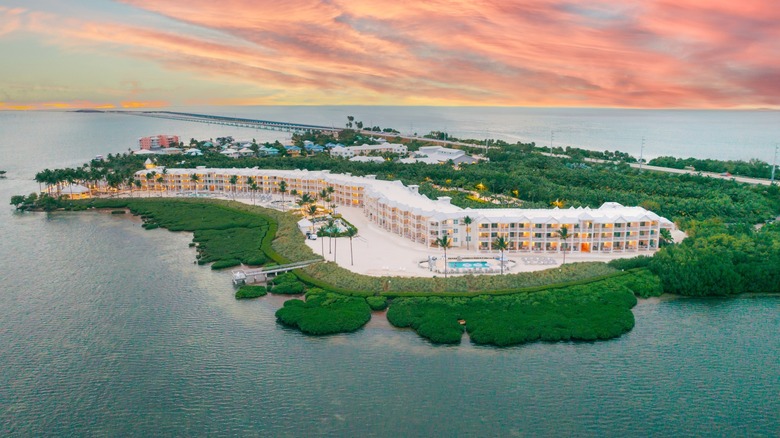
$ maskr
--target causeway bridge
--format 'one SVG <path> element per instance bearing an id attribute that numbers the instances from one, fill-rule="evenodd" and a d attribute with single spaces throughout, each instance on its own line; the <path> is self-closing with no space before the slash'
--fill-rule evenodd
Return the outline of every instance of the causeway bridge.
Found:
<path id="1" fill-rule="evenodd" d="M 190 113 L 166 111 L 111 111 L 122 114 L 168 119 L 191 122 L 214 124 L 246 128 L 273 130 L 291 132 L 300 132 L 310 130 L 338 133 L 342 129 L 340 128 L 290 122 L 284 122 L 213 115 Z"/>
<path id="2" fill-rule="evenodd" d="M 269 277 L 274 277 L 278 275 L 322 261 L 323 259 L 318 258 L 310 260 L 281 265 L 262 268 L 243 270 L 236 270 L 232 271 L 232 276 L 234 285 L 237 285 L 249 283 L 257 283 L 266 282 Z"/>

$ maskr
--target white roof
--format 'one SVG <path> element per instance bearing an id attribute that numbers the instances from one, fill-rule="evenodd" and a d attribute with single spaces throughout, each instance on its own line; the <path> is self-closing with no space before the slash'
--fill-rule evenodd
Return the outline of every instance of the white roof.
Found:
<path id="1" fill-rule="evenodd" d="M 133 154 L 138 155 L 146 155 L 155 154 L 155 152 L 149 150 L 141 149 L 143 150 L 133 151 Z"/>
<path id="2" fill-rule="evenodd" d="M 72 194 L 70 193 L 76 194 L 89 193 L 90 189 L 82 185 L 78 184 L 72 184 L 65 186 L 61 189 L 61 193 L 66 194 Z"/>
<path id="3" fill-rule="evenodd" d="M 438 221 L 456 219 L 469 216 L 476 222 L 522 222 L 570 224 L 582 221 L 590 221 L 597 223 L 657 221 L 666 226 L 672 226 L 671 221 L 641 207 L 627 207 L 618 203 L 608 202 L 595 209 L 584 207 L 561 209 L 522 209 L 518 208 L 466 209 L 450 204 L 449 198 L 431 199 L 398 181 L 379 180 L 369 177 L 361 177 L 344 174 L 333 174 L 328 171 L 288 170 L 240 168 L 221 169 L 217 168 L 199 168 L 197 169 L 168 169 L 168 174 L 188 175 L 194 173 L 201 175 L 215 174 L 260 177 L 266 176 L 293 179 L 322 180 L 324 183 L 363 188 L 365 199 L 375 199 L 378 203 L 390 208 L 398 208 L 414 215 L 422 215 Z M 142 176 L 147 172 L 143 170 L 135 174 Z"/>
<path id="4" fill-rule="evenodd" d="M 311 227 L 313 224 L 309 219 L 305 218 L 303 218 L 297 222 L 297 224 L 299 228 Z"/>
<path id="5" fill-rule="evenodd" d="M 350 161 L 359 162 L 376 162 L 380 163 L 385 161 L 384 158 L 380 157 L 364 156 L 358 156 L 351 158 Z"/>

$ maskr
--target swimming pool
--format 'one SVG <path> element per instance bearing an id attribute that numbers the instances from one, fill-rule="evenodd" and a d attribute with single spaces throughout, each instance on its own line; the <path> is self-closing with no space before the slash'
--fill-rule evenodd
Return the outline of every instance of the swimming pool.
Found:
<path id="1" fill-rule="evenodd" d="M 483 268 L 489 268 L 490 264 L 486 261 L 473 260 L 475 261 L 448 261 L 448 267 L 451 269 L 458 269 L 462 268 L 466 269 Z"/>

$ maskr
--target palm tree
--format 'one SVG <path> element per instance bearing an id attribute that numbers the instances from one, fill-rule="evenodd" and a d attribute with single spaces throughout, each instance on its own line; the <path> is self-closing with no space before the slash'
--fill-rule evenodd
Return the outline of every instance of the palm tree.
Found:
<path id="1" fill-rule="evenodd" d="M 284 195 L 287 191 L 287 183 L 284 181 L 280 181 L 278 184 L 278 191 L 281 193 L 282 197 L 282 202 L 284 205 Z"/>
<path id="2" fill-rule="evenodd" d="M 321 253 L 324 260 L 324 241 L 325 233 L 323 229 L 319 229 L 317 232 L 317 235 L 321 242 Z"/>
<path id="3" fill-rule="evenodd" d="M 156 173 L 156 171 L 154 171 L 146 173 L 147 187 L 147 191 L 150 192 L 154 189 L 156 189 L 153 184 L 155 179 Z"/>
<path id="4" fill-rule="evenodd" d="M 252 190 L 252 205 L 255 205 L 255 197 L 257 193 L 258 190 L 260 190 L 260 188 L 257 184 L 257 183 L 253 181 L 252 184 L 249 185 L 249 189 Z"/>
<path id="5" fill-rule="evenodd" d="M 351 265 L 354 265 L 353 252 L 352 240 L 353 238 L 357 233 L 357 229 L 353 227 L 348 227 L 346 233 L 347 237 L 349 237 L 350 241 L 350 251 Z"/>
<path id="6" fill-rule="evenodd" d="M 328 193 L 328 202 L 331 202 L 330 207 L 331 205 L 331 212 L 335 214 L 335 203 L 332 203 L 333 194 L 335 190 L 333 186 L 327 186 L 326 189 Z"/>
<path id="7" fill-rule="evenodd" d="M 336 262 L 337 256 L 337 242 L 336 237 L 337 239 L 338 230 L 335 225 L 335 220 L 333 224 L 329 229 L 330 234 L 333 244 L 333 261 Z"/>
<path id="8" fill-rule="evenodd" d="M 668 228 L 662 228 L 660 229 L 659 240 L 659 244 L 658 242 L 659 247 L 664 247 L 666 246 L 674 243 L 674 241 L 670 231 Z"/>
<path id="9" fill-rule="evenodd" d="M 302 207 L 307 205 L 313 203 L 314 199 L 307 193 L 303 193 L 305 194 L 302 194 L 298 201 L 297 200 L 298 205 Z"/>
<path id="10" fill-rule="evenodd" d="M 161 188 L 164 188 L 165 186 L 163 184 L 165 180 L 163 176 L 159 176 L 156 181 L 158 183 L 159 183 Z M 160 195 L 162 198 L 163 194 L 161 189 Z"/>
<path id="11" fill-rule="evenodd" d="M 500 261 L 501 274 L 503 275 L 504 261 L 504 251 L 509 247 L 508 242 L 504 236 L 499 236 L 493 243 L 493 248 L 499 250 L 501 254 Z"/>
<path id="12" fill-rule="evenodd" d="M 329 239 L 329 254 L 333 253 L 332 252 L 332 247 L 331 243 L 332 239 L 332 232 L 335 227 L 335 219 L 331 218 L 329 218 L 325 226 L 325 231 L 327 232 Z"/>
<path id="13" fill-rule="evenodd" d="M 312 219 L 313 219 L 317 212 L 317 206 L 313 204 L 311 206 L 310 204 L 307 211 Z"/>
<path id="14" fill-rule="evenodd" d="M 229 179 L 229 184 L 231 185 L 232 189 L 233 196 L 233 200 L 235 200 L 235 187 L 237 183 L 238 179 L 237 175 L 232 175 Z"/>
<path id="15" fill-rule="evenodd" d="M 470 231 L 471 227 L 470 226 L 473 222 L 472 218 L 468 216 L 465 216 L 462 221 L 463 221 L 464 225 L 466 225 L 466 234 L 467 248 L 467 252 L 470 248 Z"/>
<path id="16" fill-rule="evenodd" d="M 194 183 L 195 185 L 195 192 L 197 195 L 198 185 L 197 183 L 200 181 L 200 177 L 196 174 L 195 175 L 194 173 L 190 175 L 190 181 Z"/>
<path id="17" fill-rule="evenodd" d="M 444 234 L 441 238 L 435 239 L 434 243 L 438 246 L 442 248 L 444 252 L 444 270 L 445 278 L 447 278 L 448 267 L 447 264 L 447 250 L 451 245 L 452 242 L 448 235 Z"/>
<path id="18" fill-rule="evenodd" d="M 567 245 L 567 240 L 570 236 L 568 232 L 568 227 L 564 224 L 557 232 L 558 237 L 561 241 L 562 243 L 563 257 L 563 263 L 561 264 L 565 264 L 565 260 Z"/>
<path id="19" fill-rule="evenodd" d="M 251 191 L 252 191 L 251 196 L 252 194 L 253 205 L 254 203 L 254 193 L 252 187 L 255 183 L 255 181 L 253 177 L 247 177 L 246 183 L 246 187 Z"/>

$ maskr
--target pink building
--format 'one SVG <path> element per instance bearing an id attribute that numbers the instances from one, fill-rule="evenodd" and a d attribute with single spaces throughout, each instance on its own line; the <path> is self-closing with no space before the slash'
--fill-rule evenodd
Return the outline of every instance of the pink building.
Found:
<path id="1" fill-rule="evenodd" d="M 173 146 L 178 146 L 179 142 L 179 137 L 174 135 L 156 135 L 158 136 L 145 137 L 139 138 L 139 145 L 142 150 L 148 150 L 161 148 L 165 148 Z"/>

